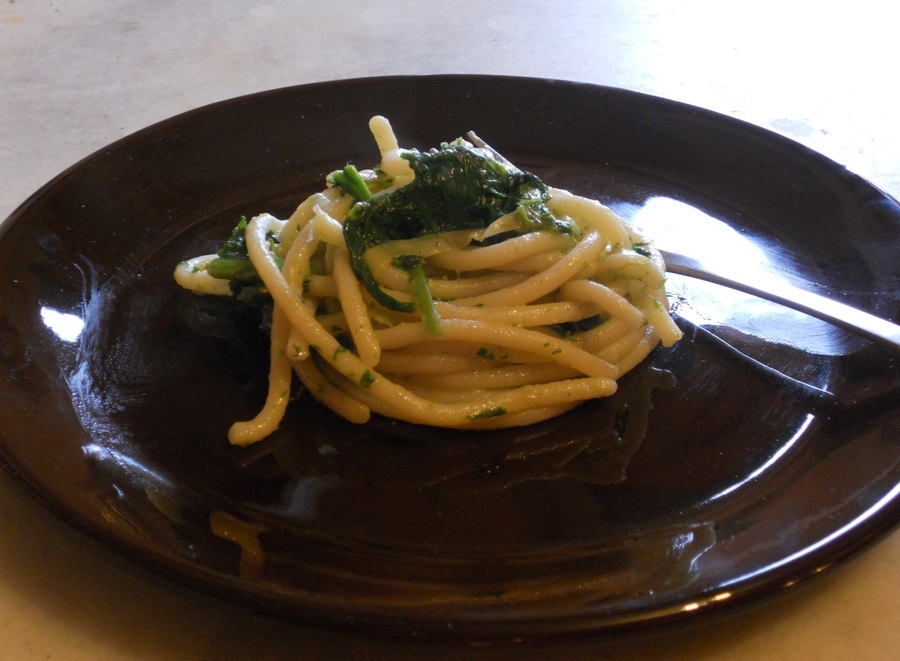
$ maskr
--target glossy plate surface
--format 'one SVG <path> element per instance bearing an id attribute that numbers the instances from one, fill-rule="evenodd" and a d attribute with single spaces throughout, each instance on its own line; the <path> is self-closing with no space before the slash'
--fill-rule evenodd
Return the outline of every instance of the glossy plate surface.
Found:
<path id="1" fill-rule="evenodd" d="M 622 90 L 536 79 L 438 76 L 345 81 L 277 90 L 201 108 L 145 129 L 87 158 L 38 191 L 4 224 L 0 241 L 0 455 L 14 475 L 65 519 L 170 577 L 246 605 L 288 616 L 391 633 L 489 641 L 554 637 L 654 626 L 722 611 L 801 582 L 853 554 L 893 526 L 900 516 L 900 371 L 896 354 L 826 324 L 722 288 L 673 277 L 671 293 L 686 338 L 672 349 L 659 350 L 624 380 L 616 396 L 527 429 L 485 433 L 446 432 L 379 420 L 355 428 L 299 395 L 278 434 L 249 450 L 229 448 L 225 436 L 230 422 L 253 416 L 265 391 L 259 346 L 175 286 L 170 274 L 176 261 L 217 248 L 240 215 L 287 214 L 333 170 L 349 161 L 367 167 L 378 159 L 366 122 L 373 113 L 389 117 L 403 146 L 427 148 L 474 130 L 506 156 L 556 186 L 599 198 L 650 231 L 660 244 L 735 267 L 746 277 L 783 279 L 897 321 L 900 311 L 900 209 L 895 201 L 840 166 L 782 137 L 714 113 Z"/>

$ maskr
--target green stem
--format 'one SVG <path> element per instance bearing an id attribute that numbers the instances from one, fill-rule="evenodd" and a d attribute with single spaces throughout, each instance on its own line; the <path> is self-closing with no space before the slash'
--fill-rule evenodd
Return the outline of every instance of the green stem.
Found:
<path id="1" fill-rule="evenodd" d="M 411 285 L 416 306 L 429 333 L 433 337 L 439 337 L 441 333 L 440 318 L 436 310 L 424 267 L 425 261 L 421 256 L 413 255 L 402 255 L 393 260 L 395 265 L 407 272 Z"/>
<path id="2" fill-rule="evenodd" d="M 349 164 L 341 170 L 334 171 L 328 178 L 333 184 L 339 187 L 352 196 L 361 201 L 368 201 L 373 197 L 368 187 L 356 168 Z"/>

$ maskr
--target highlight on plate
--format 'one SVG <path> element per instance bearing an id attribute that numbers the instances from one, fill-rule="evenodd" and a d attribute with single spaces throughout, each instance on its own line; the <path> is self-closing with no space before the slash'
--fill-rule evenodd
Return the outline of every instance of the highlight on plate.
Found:
<path id="1" fill-rule="evenodd" d="M 196 294 L 234 296 L 240 303 L 270 308 L 270 363 L 266 404 L 253 420 L 235 422 L 228 433 L 231 444 L 248 445 L 264 438 L 277 428 L 288 405 L 294 374 L 321 403 L 353 423 L 366 423 L 372 412 L 416 424 L 463 429 L 482 429 L 526 425 L 558 415 L 587 400 L 614 394 L 617 379 L 639 364 L 660 342 L 669 347 L 682 336 L 668 312 L 664 262 L 649 240 L 599 202 L 556 189 L 507 162 L 472 135 L 427 151 L 400 148 L 388 120 L 376 115 L 369 123 L 382 160 L 371 169 L 359 171 L 351 164 L 328 175 L 324 190 L 308 197 L 285 221 L 265 213 L 239 223 L 218 253 L 186 260 L 176 267 L 175 280 Z"/>

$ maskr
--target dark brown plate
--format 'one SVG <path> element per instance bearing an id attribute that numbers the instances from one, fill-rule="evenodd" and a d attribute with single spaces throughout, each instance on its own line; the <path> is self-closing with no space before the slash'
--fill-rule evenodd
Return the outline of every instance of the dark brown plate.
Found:
<path id="1" fill-rule="evenodd" d="M 573 83 L 497 77 L 437 76 L 343 81 L 277 90 L 203 107 L 140 131 L 76 164 L 28 199 L 3 226 L 0 250 L 0 362 L 4 376 L 0 406 L 0 453 L 10 472 L 65 519 L 168 576 L 254 608 L 288 616 L 397 634 L 485 641 L 535 639 L 655 626 L 719 612 L 795 585 L 850 556 L 892 527 L 900 514 L 900 376 L 896 355 L 821 322 L 722 290 L 672 278 L 677 313 L 687 337 L 672 349 L 659 350 L 624 381 L 618 395 L 532 428 L 492 433 L 452 433 L 377 420 L 361 428 L 349 425 L 300 396 L 277 435 L 247 450 L 230 449 L 224 437 L 231 422 L 254 414 L 265 388 L 258 343 L 176 288 L 170 274 L 177 260 L 216 248 L 241 214 L 285 213 L 347 160 L 366 167 L 378 159 L 366 122 L 376 112 L 390 118 L 403 145 L 427 148 L 473 129 L 504 154 L 553 184 L 600 198 L 663 235 L 691 236 L 691 249 L 763 264 L 763 270 L 897 321 L 900 310 L 900 210 L 896 202 L 847 170 L 787 139 L 721 115 L 637 93 Z"/>

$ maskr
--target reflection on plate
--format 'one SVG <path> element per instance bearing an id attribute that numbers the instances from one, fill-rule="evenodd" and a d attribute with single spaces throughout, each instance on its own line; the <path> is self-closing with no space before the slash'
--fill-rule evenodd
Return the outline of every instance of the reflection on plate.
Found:
<path id="1" fill-rule="evenodd" d="M 78 164 L 39 191 L 12 215 L 0 238 L 0 363 L 6 376 L 0 406 L 0 453 L 22 482 L 66 519 L 169 576 L 248 606 L 290 616 L 393 633 L 484 641 L 519 640 L 651 626 L 720 611 L 795 584 L 848 557 L 894 525 L 900 511 L 900 374 L 896 355 L 837 329 L 711 286 L 671 278 L 685 340 L 653 354 L 608 401 L 591 402 L 562 417 L 524 429 L 470 433 L 428 429 L 380 419 L 360 428 L 341 421 L 300 393 L 279 433 L 250 449 L 229 448 L 224 437 L 231 420 L 252 416 L 264 392 L 260 347 L 249 330 L 223 321 L 218 309 L 187 300 L 170 279 L 174 261 L 215 247 L 239 216 L 268 211 L 283 216 L 337 165 L 374 159 L 365 121 L 376 112 L 390 117 L 403 143 L 424 148 L 474 129 L 504 153 L 551 184 L 600 198 L 653 231 L 691 239 L 691 250 L 722 251 L 722 256 L 898 319 L 900 209 L 894 201 L 835 164 L 781 137 L 706 111 L 621 90 L 535 79 L 439 76 L 348 81 L 279 90 L 201 108 L 141 131 Z"/>

